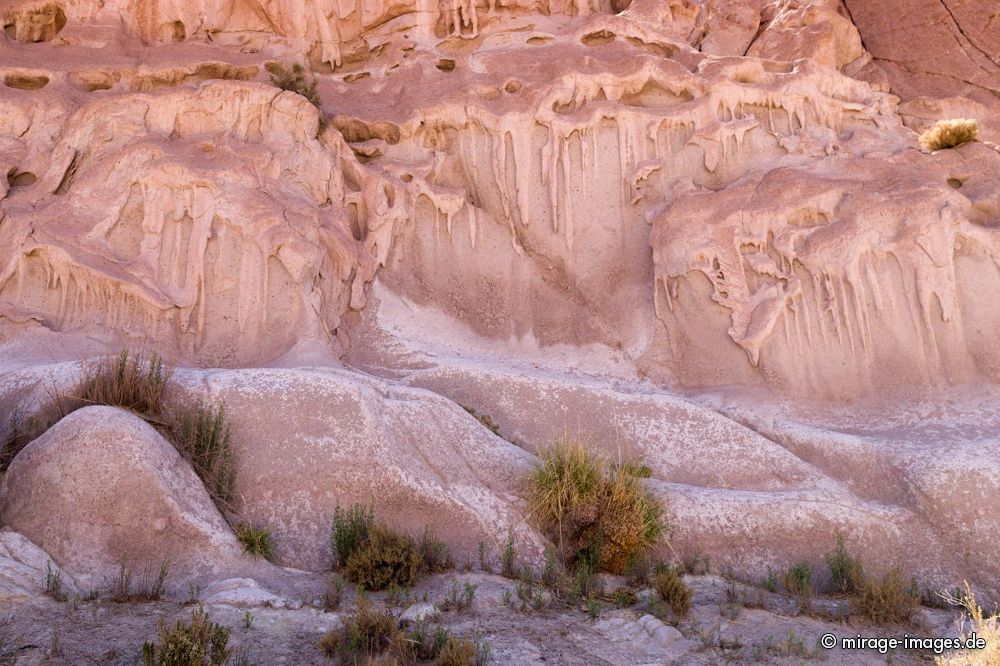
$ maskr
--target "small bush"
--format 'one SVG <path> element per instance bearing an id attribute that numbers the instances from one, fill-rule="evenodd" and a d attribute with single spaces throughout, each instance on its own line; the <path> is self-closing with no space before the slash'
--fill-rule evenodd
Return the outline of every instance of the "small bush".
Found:
<path id="1" fill-rule="evenodd" d="M 976 141 L 978 137 L 978 125 L 975 119 L 951 119 L 937 121 L 934 125 L 921 134 L 919 140 L 922 147 L 929 152 L 955 147 L 967 142 Z"/>
<path id="2" fill-rule="evenodd" d="M 438 666 L 474 666 L 476 658 L 476 644 L 471 640 L 467 638 L 462 638 L 450 637 L 443 647 L 437 659 Z"/>
<path id="3" fill-rule="evenodd" d="M 812 584 L 812 574 L 811 567 L 806 562 L 801 562 L 792 567 L 784 574 L 782 582 L 787 591 L 797 596 L 800 600 L 811 598 L 813 589 Z"/>
<path id="4" fill-rule="evenodd" d="M 322 106 L 316 89 L 316 82 L 314 78 L 307 75 L 302 65 L 298 63 L 288 67 L 281 63 L 269 63 L 268 67 L 272 84 L 283 90 L 290 91 L 305 97 L 313 105 L 318 109 Z"/>
<path id="5" fill-rule="evenodd" d="M 357 663 L 360 658 L 380 655 L 402 639 L 397 619 L 388 611 L 379 612 L 374 610 L 368 600 L 363 596 L 358 599 L 357 612 L 345 618 L 343 626 L 339 629 L 330 630 L 321 640 L 319 646 L 321 650 L 327 657 L 337 658 L 343 663 Z"/>
<path id="6" fill-rule="evenodd" d="M 454 610 L 459 612 L 470 609 L 473 605 L 477 588 L 477 586 L 468 582 L 464 582 L 460 587 L 458 581 L 453 581 L 451 588 L 440 605 L 442 611 Z"/>
<path id="7" fill-rule="evenodd" d="M 842 534 L 837 533 L 836 537 L 837 547 L 834 552 L 827 554 L 826 558 L 830 571 L 834 591 L 844 594 L 853 594 L 857 592 L 859 585 L 865 578 L 863 567 L 860 559 L 853 556 L 847 551 Z"/>
<path id="8" fill-rule="evenodd" d="M 445 542 L 436 538 L 430 531 L 426 527 L 418 544 L 418 550 L 421 561 L 421 571 L 432 574 L 454 569 L 454 564 L 449 547 Z"/>
<path id="9" fill-rule="evenodd" d="M 893 568 L 880 580 L 872 578 L 859 583 L 854 601 L 857 611 L 875 624 L 904 623 L 909 621 L 919 605 L 920 594 L 914 580 L 907 585 L 899 568 Z"/>
<path id="10" fill-rule="evenodd" d="M 268 561 L 273 561 L 274 556 L 271 538 L 271 531 L 268 527 L 256 528 L 249 524 L 243 524 L 238 526 L 235 533 L 238 540 L 243 547 L 244 553 L 256 557 L 261 557 Z"/>
<path id="11" fill-rule="evenodd" d="M 337 566 L 344 567 L 352 554 L 367 543 L 370 533 L 375 525 L 374 504 L 369 505 L 355 504 L 349 509 L 342 509 L 338 504 L 335 510 L 331 540 Z"/>
<path id="12" fill-rule="evenodd" d="M 685 582 L 679 570 L 674 567 L 664 567 L 657 572 L 654 578 L 654 588 L 662 601 L 667 604 L 674 613 L 680 618 L 685 617 L 690 611 L 692 604 L 692 592 Z"/>
<path id="13" fill-rule="evenodd" d="M 517 569 L 517 555 L 512 534 L 510 534 L 501 553 L 500 564 L 501 575 L 508 578 L 516 578 L 518 574 Z"/>
<path id="14" fill-rule="evenodd" d="M 338 610 L 343 598 L 343 593 L 346 586 L 346 582 L 339 574 L 334 574 L 329 581 L 325 590 L 323 600 L 323 606 L 325 611 L 334 611 Z"/>
<path id="15" fill-rule="evenodd" d="M 639 472 L 645 468 L 634 464 L 609 465 L 602 462 L 579 443 L 565 440 L 540 454 L 540 463 L 530 475 L 528 499 L 532 514 L 545 532 L 557 543 L 564 560 L 572 564 L 580 560 L 588 560 L 613 573 L 622 573 L 636 554 L 656 544 L 663 532 L 662 505 L 645 490 Z"/>
<path id="16" fill-rule="evenodd" d="M 157 644 L 146 642 L 142 648 L 142 666 L 223 666 L 230 658 L 233 652 L 228 646 L 230 633 L 228 629 L 213 622 L 200 606 L 192 612 L 190 622 L 178 621 L 174 627 L 168 627 L 161 618 L 159 629 L 159 640 Z"/>
<path id="17" fill-rule="evenodd" d="M 376 525 L 371 531 L 366 542 L 348 557 L 345 573 L 347 579 L 369 590 L 382 590 L 392 584 L 404 587 L 411 587 L 416 580 L 420 565 L 420 557 L 413 541 L 409 536 L 393 533 L 385 525 Z"/>
<path id="18" fill-rule="evenodd" d="M 621 608 L 626 608 L 638 603 L 638 597 L 636 592 L 632 587 L 622 586 L 613 590 L 611 594 L 611 598 L 614 604 Z"/>
<path id="19" fill-rule="evenodd" d="M 936 666 L 1000 666 L 1000 614 L 986 615 L 977 602 L 970 586 L 966 582 L 964 592 L 958 593 L 942 592 L 940 596 L 946 603 L 962 607 L 965 612 L 958 622 L 959 638 L 965 643 L 973 634 L 986 641 L 986 647 L 980 650 L 964 650 L 937 657 L 935 661 Z"/>

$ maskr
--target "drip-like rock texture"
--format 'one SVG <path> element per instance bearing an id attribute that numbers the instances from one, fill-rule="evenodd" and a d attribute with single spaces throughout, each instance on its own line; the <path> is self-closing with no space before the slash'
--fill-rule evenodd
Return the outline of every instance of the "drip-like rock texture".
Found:
<path id="1" fill-rule="evenodd" d="M 525 514 L 523 478 L 540 448 L 567 434 L 610 456 L 643 457 L 676 530 L 662 556 L 702 554 L 751 579 L 804 560 L 819 568 L 840 530 L 877 573 L 898 563 L 927 586 L 972 584 L 995 593 L 996 391 L 1000 370 L 1000 19 L 994 3 L 951 0 L 365 0 L 138 0 L 0 0 L 0 429 L 70 383 L 63 371 L 82 359 L 124 347 L 156 350 L 178 366 L 172 392 L 227 404 L 231 416 L 240 516 L 272 530 L 281 563 L 318 571 L 329 566 L 329 524 L 336 506 L 374 499 L 394 529 L 435 528 L 463 558 L 482 540 L 495 554 L 510 534 L 525 558 L 539 563 L 546 543 Z M 74 576 L 103 573 L 128 543 L 143 557 L 161 548 L 193 575 L 246 576 L 233 535 L 156 431 L 126 413 L 97 407 L 75 413 L 23 450 L 5 474 L 0 516 Z M 919 134 L 941 119 L 975 119 L 979 140 L 932 152 L 921 146 Z M 100 484 L 121 478 L 133 531 L 89 529 L 120 510 Z M 304 73 L 297 92 L 273 84 L 295 65 Z M 117 476 L 70 477 L 67 469 L 96 470 L 114 466 Z M 188 540 L 144 529 L 163 518 Z M 141 476 L 156 494 L 123 484 Z M 837 411 L 864 403 L 868 418 Z"/>

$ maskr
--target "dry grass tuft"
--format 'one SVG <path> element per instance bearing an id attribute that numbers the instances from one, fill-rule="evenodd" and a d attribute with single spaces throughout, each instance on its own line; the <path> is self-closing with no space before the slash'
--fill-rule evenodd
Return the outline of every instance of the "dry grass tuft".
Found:
<path id="1" fill-rule="evenodd" d="M 677 617 L 682 618 L 689 614 L 692 604 L 692 592 L 683 579 L 681 572 L 676 567 L 663 567 L 656 574 L 653 582 L 654 588 L 663 602 L 667 604 Z"/>
<path id="2" fill-rule="evenodd" d="M 978 125 L 975 119 L 952 119 L 938 121 L 931 127 L 921 134 L 919 140 L 922 147 L 929 152 L 955 147 L 965 143 L 978 140 Z"/>
<path id="3" fill-rule="evenodd" d="M 940 594 L 944 601 L 950 604 L 962 607 L 965 611 L 958 622 L 959 636 L 963 642 L 969 639 L 974 632 L 977 637 L 986 640 L 986 647 L 980 650 L 964 650 L 937 657 L 935 661 L 937 666 L 1000 666 L 1000 613 L 995 612 L 990 616 L 986 615 L 977 602 L 969 584 L 966 581 L 964 594 L 956 595 L 946 592 Z"/>
<path id="4" fill-rule="evenodd" d="M 359 663 L 360 658 L 377 656 L 388 650 L 395 643 L 401 640 L 398 620 L 388 611 L 378 612 L 373 609 L 370 601 L 363 596 L 358 599 L 357 612 L 343 619 L 343 626 L 339 629 L 330 630 L 320 641 L 319 646 L 322 652 L 331 659 L 339 659 L 340 663 Z"/>
<path id="5" fill-rule="evenodd" d="M 162 562 L 158 570 L 148 566 L 144 568 L 137 579 L 128 567 L 124 558 L 120 563 L 118 575 L 111 581 L 111 601 L 119 603 L 159 601 L 164 591 L 165 581 L 169 572 L 169 561 Z"/>
<path id="6" fill-rule="evenodd" d="M 909 622 L 919 605 L 920 594 L 916 587 L 915 580 L 905 584 L 902 572 L 898 567 L 889 571 L 881 580 L 867 577 L 856 583 L 856 592 L 853 601 L 856 610 L 877 625 Z"/>
<path id="7" fill-rule="evenodd" d="M 321 104 L 316 88 L 316 80 L 312 77 L 307 75 L 302 65 L 297 62 L 290 67 L 276 62 L 268 65 L 272 84 L 283 90 L 290 91 L 303 96 L 319 110 Z"/>
<path id="8" fill-rule="evenodd" d="M 225 407 L 221 405 L 176 409 L 171 413 L 165 435 L 191 464 L 195 472 L 203 482 L 211 497 L 225 516 L 230 513 L 235 474 L 230 443 L 230 430 L 226 420 Z"/>
<path id="9" fill-rule="evenodd" d="M 601 460 L 578 442 L 565 440 L 540 453 L 540 463 L 530 475 L 528 499 L 531 511 L 543 530 L 555 541 L 564 560 L 572 564 L 585 560 L 613 573 L 622 573 L 637 554 L 655 545 L 664 533 L 662 505 L 646 491 L 641 478 L 648 475 L 648 468 L 634 464 L 611 465 Z"/>

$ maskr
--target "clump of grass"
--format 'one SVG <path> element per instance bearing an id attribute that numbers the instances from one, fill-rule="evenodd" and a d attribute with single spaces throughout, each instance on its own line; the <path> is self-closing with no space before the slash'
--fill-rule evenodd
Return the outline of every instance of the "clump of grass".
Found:
<path id="1" fill-rule="evenodd" d="M 203 609 L 199 607 L 193 610 L 189 622 L 179 621 L 172 627 L 168 627 L 161 618 L 159 629 L 159 643 L 145 642 L 142 647 L 142 666 L 223 666 L 230 658 L 233 652 L 228 646 L 230 634 L 228 629 L 212 622 Z"/>
<path id="2" fill-rule="evenodd" d="M 499 426 L 494 422 L 490 416 L 478 413 L 475 409 L 467 406 L 463 406 L 463 409 L 471 416 L 480 422 L 485 427 L 498 436 L 502 437 Z"/>
<path id="3" fill-rule="evenodd" d="M 863 566 L 859 558 L 853 556 L 848 552 L 842 534 L 838 533 L 836 537 L 837 546 L 835 551 L 827 554 L 826 558 L 829 568 L 834 591 L 844 594 L 853 594 L 857 592 L 859 585 L 865 578 Z"/>
<path id="4" fill-rule="evenodd" d="M 692 592 L 685 582 L 679 568 L 667 566 L 660 567 L 653 579 L 654 588 L 662 601 L 667 604 L 677 617 L 682 618 L 689 614 L 692 604 Z"/>
<path id="5" fill-rule="evenodd" d="M 213 500 L 226 516 L 229 512 L 235 478 L 235 473 L 230 442 L 230 430 L 226 420 L 224 405 L 177 410 L 173 413 L 169 437 L 180 452 L 188 459 L 197 475 L 201 478 Z"/>
<path id="6" fill-rule="evenodd" d="M 51 562 L 47 562 L 46 567 L 46 572 L 44 593 L 56 601 L 61 602 L 66 601 L 68 597 L 63 587 L 62 583 L 61 572 L 57 569 L 52 569 Z"/>
<path id="7" fill-rule="evenodd" d="M 416 580 L 420 567 L 420 556 L 412 538 L 406 535 L 394 533 L 384 525 L 377 525 L 371 529 L 366 541 L 348 557 L 345 569 L 345 578 L 370 590 L 382 590 L 392 584 L 402 587 L 411 587 Z"/>
<path id="8" fill-rule="evenodd" d="M 959 637 L 964 643 L 970 639 L 972 634 L 986 641 L 986 647 L 978 650 L 964 650 L 937 657 L 935 660 L 936 666 L 997 666 L 1000 662 L 1000 614 L 987 615 L 978 604 L 969 584 L 966 581 L 964 592 L 952 593 L 946 591 L 939 594 L 946 603 L 964 608 L 963 616 L 957 621 Z"/>
<path id="9" fill-rule="evenodd" d="M 272 533 L 268 527 L 256 528 L 249 524 L 242 524 L 237 527 L 236 532 L 236 536 L 243 548 L 245 554 L 255 557 L 261 557 L 268 561 L 273 561 L 274 557 L 273 544 L 271 539 Z"/>
<path id="10" fill-rule="evenodd" d="M 112 580 L 110 597 L 113 602 L 121 603 L 158 601 L 164 592 L 165 582 L 169 572 L 170 561 L 163 561 L 157 571 L 150 567 L 145 567 L 137 579 L 128 567 L 124 558 L 120 563 L 118 575 Z"/>
<path id="11" fill-rule="evenodd" d="M 358 600 L 357 611 L 344 619 L 342 628 L 330 630 L 321 640 L 319 646 L 322 652 L 331 659 L 336 658 L 342 663 L 358 663 L 361 658 L 378 656 L 403 640 L 397 618 L 388 611 L 381 612 L 374 610 L 369 600 L 362 595 Z"/>
<path id="12" fill-rule="evenodd" d="M 978 140 L 978 125 L 975 119 L 951 119 L 937 121 L 934 125 L 921 134 L 919 140 L 922 147 L 929 152 L 955 147 L 965 143 Z"/>
<path id="13" fill-rule="evenodd" d="M 633 588 L 626 586 L 621 586 L 614 589 L 611 594 L 611 598 L 614 604 L 621 608 L 626 608 L 632 606 L 638 602 L 638 597 L 636 592 Z"/>
<path id="14" fill-rule="evenodd" d="M 528 499 L 532 514 L 540 526 L 557 545 L 564 560 L 571 564 L 585 559 L 612 573 L 622 573 L 636 554 L 655 545 L 664 533 L 663 507 L 644 487 L 640 472 L 645 468 L 635 464 L 610 465 L 599 459 L 578 442 L 563 440 L 540 454 L 540 463 L 530 475 Z"/>
<path id="15" fill-rule="evenodd" d="M 274 62 L 268 64 L 267 68 L 270 74 L 272 84 L 283 90 L 290 91 L 305 97 L 308 101 L 318 109 L 322 106 L 316 89 L 316 80 L 311 76 L 307 75 L 302 65 L 296 62 L 289 67 L 282 63 Z"/>
<path id="16" fill-rule="evenodd" d="M 374 503 L 369 505 L 355 504 L 349 509 L 342 509 L 338 504 L 335 509 L 331 539 L 331 543 L 337 565 L 344 567 L 351 555 L 366 543 L 375 524 Z"/>
<path id="17" fill-rule="evenodd" d="M 908 622 L 919 605 L 920 594 L 915 581 L 911 580 L 909 584 L 905 583 L 901 570 L 897 566 L 880 579 L 866 578 L 857 584 L 857 590 L 853 601 L 856 610 L 877 625 Z"/>
<path id="18" fill-rule="evenodd" d="M 421 562 L 421 571 L 428 573 L 440 573 L 454 568 L 454 561 L 449 547 L 445 542 L 437 538 L 430 532 L 429 528 L 425 528 L 417 546 Z"/>
<path id="19" fill-rule="evenodd" d="M 507 578 L 516 578 L 518 574 L 517 565 L 518 560 L 513 535 L 509 534 L 500 558 L 500 567 L 501 575 Z"/>

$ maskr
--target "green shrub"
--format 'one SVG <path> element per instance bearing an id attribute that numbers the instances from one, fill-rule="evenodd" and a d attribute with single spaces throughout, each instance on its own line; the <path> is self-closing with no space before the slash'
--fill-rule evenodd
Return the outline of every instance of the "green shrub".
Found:
<path id="1" fill-rule="evenodd" d="M 829 567 L 834 591 L 844 594 L 853 594 L 857 592 L 859 585 L 865 578 L 863 567 L 860 559 L 853 556 L 847 551 L 842 534 L 837 533 L 836 537 L 837 545 L 836 550 L 826 555 L 826 560 Z"/>
<path id="2" fill-rule="evenodd" d="M 528 499 L 532 515 L 550 538 L 557 543 L 564 560 L 572 564 L 585 559 L 612 573 L 622 573 L 637 554 L 655 545 L 664 532 L 662 505 L 645 490 L 642 478 L 648 468 L 632 463 L 609 465 L 600 460 L 579 443 L 565 440 L 540 453 L 540 463 L 530 475 Z"/>
<path id="3" fill-rule="evenodd" d="M 624 608 L 630 607 L 638 602 L 638 597 L 636 592 L 633 588 L 626 586 L 621 586 L 612 590 L 611 597 L 614 604 L 619 607 Z"/>
<path id="4" fill-rule="evenodd" d="M 856 611 L 863 615 L 873 623 L 877 625 L 908 622 L 919 605 L 920 594 L 915 581 L 911 580 L 907 585 L 899 568 L 893 568 L 880 580 L 874 578 L 866 579 L 859 584 L 854 601 Z"/>
<path id="5" fill-rule="evenodd" d="M 812 572 L 808 563 L 801 562 L 789 569 L 783 576 L 782 582 L 787 591 L 795 595 L 798 601 L 800 610 L 804 612 L 811 609 L 811 605 L 813 589 L 812 578 Z"/>
<path id="6" fill-rule="evenodd" d="M 682 618 L 688 614 L 692 605 L 692 592 L 685 582 L 679 570 L 675 567 L 661 567 L 654 576 L 653 586 L 662 601 L 667 604 L 677 617 Z"/>
<path id="7" fill-rule="evenodd" d="M 393 584 L 403 587 L 411 587 L 416 580 L 420 565 L 420 557 L 413 541 L 409 536 L 393 533 L 384 525 L 376 525 L 371 530 L 365 543 L 348 557 L 345 573 L 347 579 L 362 586 L 367 590 L 381 590 Z"/>
<path id="8" fill-rule="evenodd" d="M 236 528 L 236 537 L 243 547 L 244 553 L 256 557 L 261 557 L 268 561 L 273 561 L 274 555 L 270 528 L 265 527 L 261 528 L 255 528 L 249 524 L 242 524 Z"/>
<path id="9" fill-rule="evenodd" d="M 223 626 L 213 623 L 203 609 L 199 607 L 192 612 L 190 622 L 178 621 L 174 627 L 168 627 L 161 618 L 159 629 L 159 642 L 156 644 L 149 642 L 144 643 L 142 650 L 142 666 L 223 666 L 229 659 L 233 651 L 228 647 L 230 632 Z"/>
<path id="10" fill-rule="evenodd" d="M 518 574 L 517 567 L 517 555 L 514 543 L 513 535 L 509 534 L 500 558 L 500 567 L 501 575 L 508 578 L 516 578 Z"/>
<path id="11" fill-rule="evenodd" d="M 460 587 L 458 581 L 452 581 L 451 588 L 440 605 L 441 610 L 445 611 L 454 610 L 460 612 L 471 608 L 474 602 L 477 586 L 466 581 Z"/>
<path id="12" fill-rule="evenodd" d="M 943 149 L 955 147 L 967 142 L 976 141 L 978 137 L 978 125 L 975 119 L 950 119 L 937 121 L 934 125 L 921 134 L 919 141 L 924 150 L 931 152 Z"/>
<path id="13" fill-rule="evenodd" d="M 345 567 L 351 555 L 366 543 L 375 524 L 374 503 L 370 505 L 355 504 L 349 509 L 342 509 L 338 504 L 335 510 L 331 540 L 334 555 L 338 566 Z"/>

